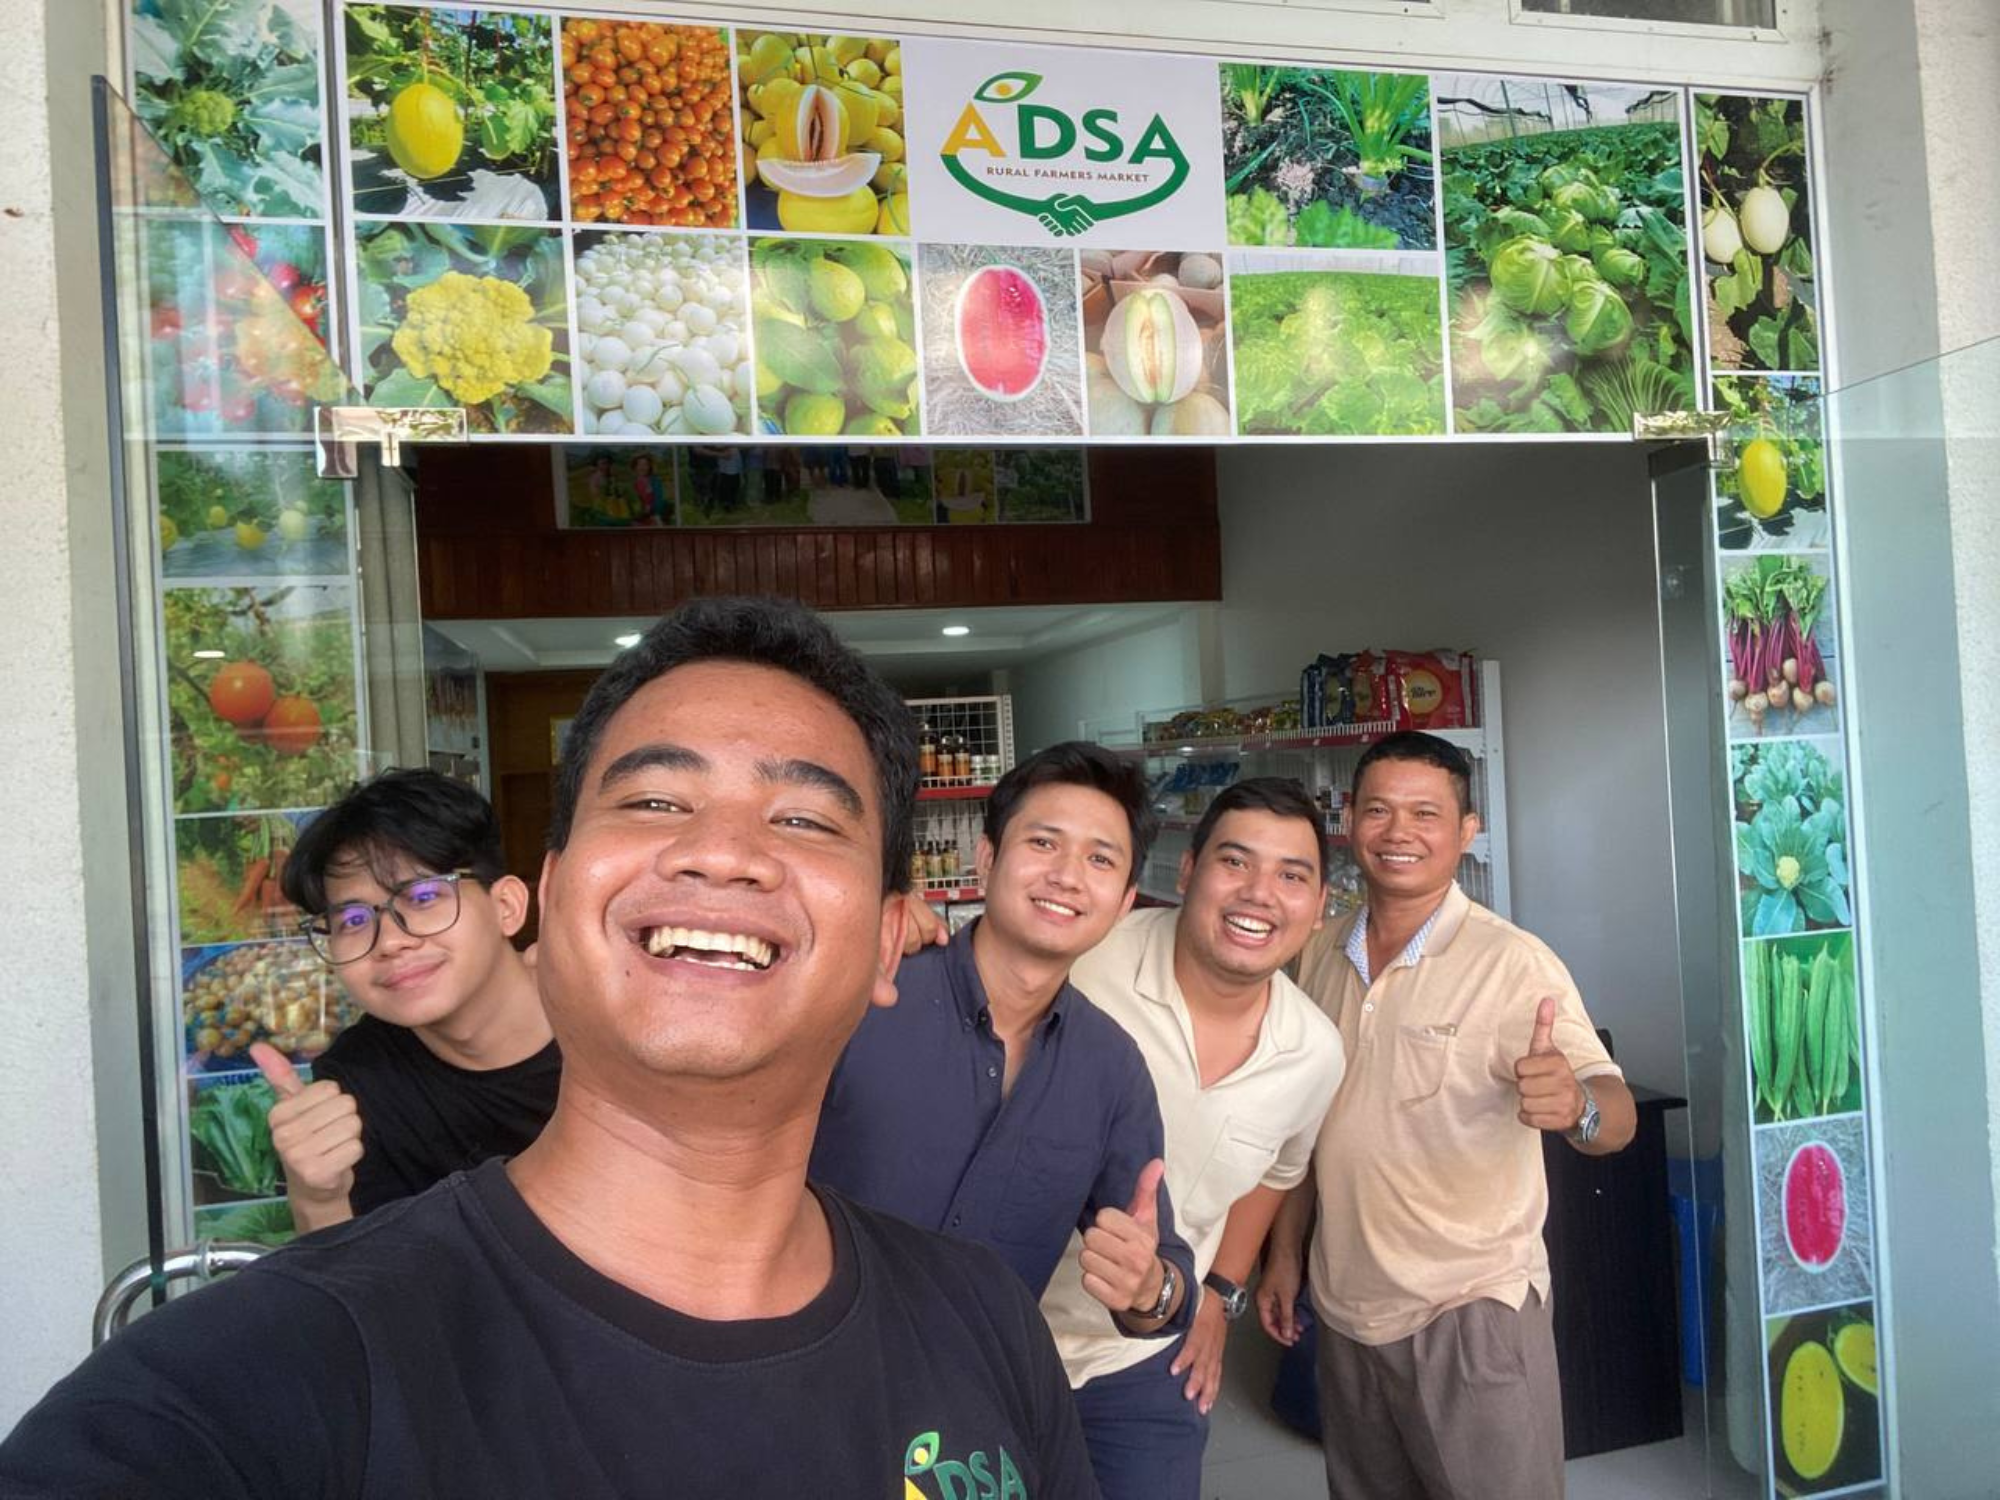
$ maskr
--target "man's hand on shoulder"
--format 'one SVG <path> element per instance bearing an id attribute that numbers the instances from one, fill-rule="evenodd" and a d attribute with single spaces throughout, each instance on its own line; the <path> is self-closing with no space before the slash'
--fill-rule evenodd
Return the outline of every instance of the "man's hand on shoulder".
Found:
<path id="1" fill-rule="evenodd" d="M 295 1223 L 302 1233 L 350 1220 L 354 1169 L 363 1155 L 361 1117 L 355 1100 L 330 1079 L 305 1083 L 291 1063 L 274 1047 L 259 1041 L 250 1048 L 252 1060 L 279 1097 L 267 1116 L 273 1143 L 282 1163 Z"/>
<path id="2" fill-rule="evenodd" d="M 919 893 L 911 892 L 904 897 L 908 919 L 906 924 L 903 948 L 904 957 L 912 956 L 931 945 L 944 946 L 949 944 L 950 934 L 944 919 Z"/>

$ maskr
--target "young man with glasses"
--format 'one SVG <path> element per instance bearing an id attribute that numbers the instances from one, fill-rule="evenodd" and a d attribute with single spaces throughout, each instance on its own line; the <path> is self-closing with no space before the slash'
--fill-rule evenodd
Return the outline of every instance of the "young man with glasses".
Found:
<path id="1" fill-rule="evenodd" d="M 283 1162 L 294 1221 L 302 1232 L 334 1225 L 416 1192 L 492 1157 L 513 1155 L 535 1140 L 554 1109 L 562 1062 L 529 968 L 511 942 L 529 911 L 526 883 L 504 872 L 498 823 L 490 805 L 474 789 L 429 770 L 391 770 L 359 786 L 308 825 L 283 873 L 285 895 L 304 912 L 306 935 L 364 1014 L 313 1065 L 314 1082 L 306 1083 L 277 1050 L 260 1042 L 252 1056 L 280 1097 L 269 1116 L 273 1142 Z"/>

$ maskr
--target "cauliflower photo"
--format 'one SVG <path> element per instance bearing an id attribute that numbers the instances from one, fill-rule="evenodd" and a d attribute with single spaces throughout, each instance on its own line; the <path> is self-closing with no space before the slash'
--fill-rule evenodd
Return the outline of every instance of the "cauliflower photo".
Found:
<path id="1" fill-rule="evenodd" d="M 367 398 L 375 405 L 463 406 L 473 431 L 501 434 L 565 433 L 573 430 L 567 287 L 561 235 L 538 229 L 399 223 L 376 228 L 361 240 L 361 354 Z"/>
<path id="2" fill-rule="evenodd" d="M 433 378 L 444 391 L 466 406 L 486 402 L 513 385 L 541 380 L 554 363 L 552 330 L 533 323 L 534 306 L 521 287 L 493 276 L 477 277 L 450 271 L 438 280 L 409 294 L 405 319 L 392 338 L 392 347 L 412 376 Z"/>

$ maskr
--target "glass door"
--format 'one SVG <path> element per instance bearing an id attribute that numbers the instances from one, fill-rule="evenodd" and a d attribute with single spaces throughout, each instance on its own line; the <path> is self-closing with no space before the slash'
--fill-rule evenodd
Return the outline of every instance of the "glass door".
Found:
<path id="1" fill-rule="evenodd" d="M 118 589 L 141 1055 L 151 1063 L 144 1108 L 150 1257 L 128 1285 L 160 1295 L 169 1279 L 208 1260 L 181 1254 L 200 1240 L 276 1244 L 292 1232 L 281 1173 L 263 1120 L 273 1092 L 250 1053 L 259 1042 L 304 1074 L 349 1018 L 341 988 L 308 947 L 282 887 L 286 854 L 306 821 L 363 773 L 425 757 L 409 486 L 366 445 L 352 452 L 346 479 L 324 479 L 313 433 L 320 408 L 361 405 L 328 344 L 329 237 L 324 224 L 227 223 L 216 217 L 116 93 L 98 80 L 98 158 L 119 566 Z"/>
<path id="2" fill-rule="evenodd" d="M 1684 1037 L 1690 1100 L 1673 1190 L 1681 1244 L 1685 1393 L 1704 1451 L 1706 1493 L 1717 1495 L 1987 1494 L 1997 1455 L 1990 1394 L 2000 1387 L 2000 1291 L 1994 1276 L 1991 1044 L 1981 1012 L 1973 851 L 1996 806 L 1975 765 L 1994 740 L 1966 722 L 1988 712 L 1966 677 L 1960 646 L 1998 628 L 1989 559 L 1957 550 L 2000 492 L 2000 343 L 1829 394 L 1785 376 L 1735 380 L 1715 438 L 1656 451 L 1653 484 Z"/>

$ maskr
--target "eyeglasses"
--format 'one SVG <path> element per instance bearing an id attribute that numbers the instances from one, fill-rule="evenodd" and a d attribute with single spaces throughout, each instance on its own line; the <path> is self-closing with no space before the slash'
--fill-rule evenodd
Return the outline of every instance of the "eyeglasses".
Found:
<path id="1" fill-rule="evenodd" d="M 355 962 L 372 952 L 380 936 L 382 914 L 387 913 L 404 933 L 417 938 L 439 935 L 453 927 L 461 914 L 460 883 L 474 874 L 462 868 L 448 873 L 419 875 L 390 888 L 389 899 L 379 904 L 353 902 L 337 905 L 323 915 L 307 917 L 300 923 L 317 953 L 330 965 L 338 966 Z"/>

